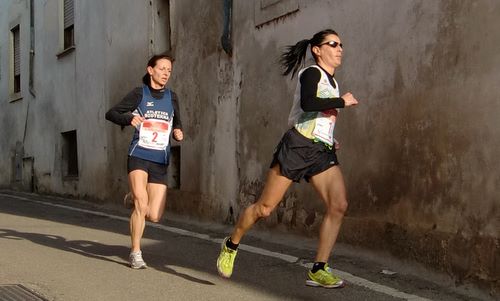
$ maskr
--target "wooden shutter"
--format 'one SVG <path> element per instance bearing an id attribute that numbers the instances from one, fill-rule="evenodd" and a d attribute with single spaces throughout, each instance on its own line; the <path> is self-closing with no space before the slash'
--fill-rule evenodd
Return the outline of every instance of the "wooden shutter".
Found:
<path id="1" fill-rule="evenodd" d="M 64 29 L 68 28 L 70 26 L 74 25 L 74 0 L 64 0 Z"/>
<path id="2" fill-rule="evenodd" d="M 14 75 L 20 75 L 20 34 L 19 25 L 12 30 L 13 38 L 13 45 L 14 65 Z"/>

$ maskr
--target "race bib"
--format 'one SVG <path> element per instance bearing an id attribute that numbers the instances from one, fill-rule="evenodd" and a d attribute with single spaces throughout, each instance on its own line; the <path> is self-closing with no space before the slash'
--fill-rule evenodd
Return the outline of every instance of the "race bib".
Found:
<path id="1" fill-rule="evenodd" d="M 169 138 L 171 130 L 171 126 L 170 123 L 164 120 L 152 119 L 148 119 L 143 121 L 140 127 L 139 134 L 139 140 L 138 145 L 145 148 L 149 149 L 158 150 L 165 150 L 169 144 Z"/>
<path id="2" fill-rule="evenodd" d="M 315 120 L 316 121 L 314 129 L 312 135 L 318 140 L 327 144 L 331 146 L 334 144 L 334 138 L 333 136 L 336 118 L 337 114 L 337 110 L 331 110 L 324 112 L 319 112 Z"/>

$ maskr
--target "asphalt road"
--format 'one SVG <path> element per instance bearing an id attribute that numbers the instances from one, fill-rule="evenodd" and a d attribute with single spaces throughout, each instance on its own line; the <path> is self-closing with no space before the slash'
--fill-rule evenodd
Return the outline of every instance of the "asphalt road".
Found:
<path id="1" fill-rule="evenodd" d="M 393 260 L 372 260 L 346 248 L 335 250 L 334 266 L 347 281 L 347 287 L 340 289 L 311 288 L 304 285 L 307 267 L 314 256 L 314 240 L 254 230 L 245 239 L 237 257 L 235 270 L 231 279 L 222 279 L 217 274 L 215 263 L 219 250 L 219 243 L 229 230 L 227 226 L 199 222 L 168 214 L 160 224 L 148 224 L 143 242 L 143 255 L 150 268 L 143 270 L 131 270 L 126 263 L 129 251 L 128 212 L 124 209 L 108 205 L 102 206 L 80 201 L 0 190 L 0 300 L 2 300 L 2 286 L 20 284 L 47 300 L 265 300 L 410 300 L 414 301 L 435 300 L 486 300 L 487 296 L 475 290 L 457 289 L 446 279 L 424 271 L 404 266 Z M 445 281 L 443 285 L 434 284 L 434 280 Z"/>

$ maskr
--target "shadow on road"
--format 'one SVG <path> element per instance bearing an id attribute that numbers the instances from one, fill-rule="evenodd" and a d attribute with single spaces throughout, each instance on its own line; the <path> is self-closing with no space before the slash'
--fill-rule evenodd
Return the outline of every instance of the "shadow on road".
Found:
<path id="1" fill-rule="evenodd" d="M 121 246 L 106 245 L 101 243 L 84 240 L 70 240 L 58 235 L 51 235 L 28 232 L 21 232 L 9 229 L 0 229 L 0 239 L 8 239 L 19 240 L 24 239 L 41 245 L 66 251 L 74 253 L 91 258 L 98 259 L 119 264 L 128 267 L 127 260 L 122 254 L 128 254 L 128 248 Z M 123 260 L 116 260 L 109 258 L 109 257 L 118 256 Z"/>
<path id="2" fill-rule="evenodd" d="M 154 268 L 160 271 L 180 277 L 192 282 L 195 282 L 200 284 L 209 285 L 215 285 L 214 283 L 209 281 L 197 278 L 184 273 L 178 272 L 175 270 L 171 268 L 164 266 L 157 265 L 153 265 Z"/>
<path id="3" fill-rule="evenodd" d="M 78 254 L 87 257 L 115 263 L 124 266 L 128 268 L 128 256 L 123 256 L 129 253 L 129 248 L 117 245 L 109 245 L 86 240 L 68 240 L 62 236 L 29 232 L 24 232 L 8 229 L 0 229 L 0 239 L 23 240 L 27 240 L 40 245 Z M 149 262 L 149 267 L 159 271 L 171 274 L 196 283 L 208 285 L 215 285 L 212 282 L 194 277 L 187 274 L 181 273 L 163 265 L 159 262 L 160 260 L 152 258 Z M 121 259 L 117 260 L 109 257 L 117 257 Z"/>

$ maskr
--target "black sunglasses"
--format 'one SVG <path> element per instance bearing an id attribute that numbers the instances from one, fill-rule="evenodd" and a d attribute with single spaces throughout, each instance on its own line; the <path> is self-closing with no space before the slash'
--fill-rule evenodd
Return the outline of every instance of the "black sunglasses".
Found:
<path id="1" fill-rule="evenodd" d="M 318 46 L 326 45 L 331 46 L 329 47 L 336 48 L 338 46 L 340 46 L 343 50 L 343 44 L 341 43 L 339 43 L 335 41 L 330 41 L 323 43 Z"/>

